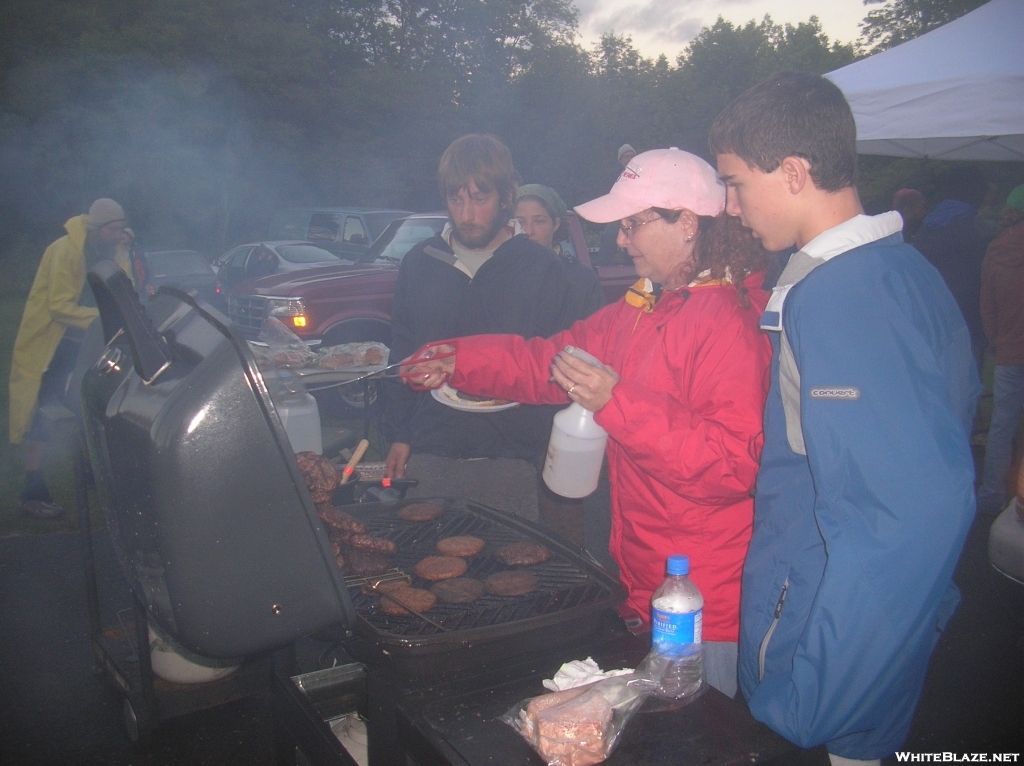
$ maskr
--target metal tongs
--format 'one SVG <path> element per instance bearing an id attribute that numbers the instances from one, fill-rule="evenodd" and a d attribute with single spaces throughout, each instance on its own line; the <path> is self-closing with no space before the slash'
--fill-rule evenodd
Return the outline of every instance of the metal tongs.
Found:
<path id="1" fill-rule="evenodd" d="M 431 360 L 448 358 L 456 356 L 454 352 L 445 354 L 430 355 L 430 346 L 417 352 L 403 361 L 389 365 L 381 369 L 361 375 L 349 380 L 334 384 L 338 386 L 347 385 L 365 380 L 369 378 L 398 378 L 407 380 L 413 377 L 410 373 L 391 372 L 405 366 L 413 366 L 419 363 Z M 410 381 L 409 386 L 415 390 L 423 391 L 427 389 Z"/>
<path id="2" fill-rule="evenodd" d="M 383 584 L 404 581 L 407 585 L 411 585 L 412 579 L 399 569 L 393 569 L 379 576 L 371 576 L 355 578 L 346 578 L 346 586 L 365 585 L 381 597 L 388 599 L 420 619 L 436 628 L 442 632 L 447 632 L 446 628 L 432 620 L 402 601 L 400 597 L 394 597 L 394 591 L 388 593 L 382 592 L 378 587 Z"/>

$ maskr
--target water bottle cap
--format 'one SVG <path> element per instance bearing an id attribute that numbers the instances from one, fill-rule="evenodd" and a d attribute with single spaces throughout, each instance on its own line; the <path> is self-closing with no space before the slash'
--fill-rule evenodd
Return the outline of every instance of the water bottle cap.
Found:
<path id="1" fill-rule="evenodd" d="M 673 576 L 688 575 L 690 568 L 689 556 L 685 555 L 677 555 L 669 555 L 667 562 L 667 571 L 668 575 Z"/>

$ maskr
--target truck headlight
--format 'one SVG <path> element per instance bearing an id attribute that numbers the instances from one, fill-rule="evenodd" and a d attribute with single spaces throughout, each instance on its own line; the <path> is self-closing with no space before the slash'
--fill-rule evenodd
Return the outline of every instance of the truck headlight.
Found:
<path id="1" fill-rule="evenodd" d="M 308 323 L 304 301 L 298 298 L 268 298 L 268 315 L 281 319 L 287 325 L 298 328 L 306 328 Z"/>

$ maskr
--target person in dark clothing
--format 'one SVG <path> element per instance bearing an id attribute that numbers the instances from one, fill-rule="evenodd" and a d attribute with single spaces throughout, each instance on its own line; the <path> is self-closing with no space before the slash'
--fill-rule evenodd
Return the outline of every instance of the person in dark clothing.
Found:
<path id="1" fill-rule="evenodd" d="M 985 449 L 985 460 L 980 484 L 977 493 L 979 513 L 994 515 L 1002 510 L 1011 494 L 1007 487 L 1007 478 L 1013 457 L 1013 443 L 1024 408 L 1024 184 L 1011 193 L 999 220 L 1006 229 L 990 243 L 983 263 L 981 297 L 981 312 L 987 338 L 991 344 L 995 365 L 993 373 L 993 409 Z"/>
<path id="2" fill-rule="evenodd" d="M 895 193 L 893 198 L 892 209 L 900 213 L 903 223 L 903 233 L 904 241 L 910 244 L 928 212 L 924 196 L 921 192 L 914 189 L 902 188 Z"/>
<path id="3" fill-rule="evenodd" d="M 577 259 L 564 222 L 568 212 L 564 202 L 554 189 L 538 184 L 525 184 L 517 190 L 514 215 L 520 226 L 531 240 L 551 250 L 565 262 L 571 277 L 585 299 L 584 311 L 587 317 L 605 305 L 603 290 L 595 270 Z M 539 514 L 545 526 L 568 540 L 582 546 L 584 542 L 583 500 L 560 497 L 552 492 L 541 482 L 538 491 Z"/>
<path id="4" fill-rule="evenodd" d="M 518 178 L 507 148 L 493 136 L 473 134 L 459 138 L 444 152 L 439 165 L 439 189 L 447 204 L 450 220 L 441 233 L 417 245 L 403 259 L 394 296 L 392 320 L 392 358 L 399 361 L 430 341 L 471 334 L 512 333 L 526 337 L 547 336 L 564 329 L 590 312 L 586 297 L 575 287 L 565 262 L 518 231 L 518 224 L 510 224 Z M 537 466 L 545 452 L 556 407 L 522 406 L 495 412 L 466 412 L 451 408 L 424 392 L 415 392 L 399 382 L 388 389 L 384 421 L 388 437 L 393 443 L 386 460 L 387 476 L 419 478 L 413 496 L 456 495 L 532 519 L 537 519 Z"/>
<path id="5" fill-rule="evenodd" d="M 986 344 L 980 309 L 981 277 L 982 262 L 991 236 L 987 229 L 977 218 L 977 210 L 988 189 L 987 184 L 975 168 L 968 166 L 952 172 L 945 185 L 945 198 L 925 218 L 912 243 L 940 273 L 959 307 L 970 332 L 974 356 L 980 371 Z"/>

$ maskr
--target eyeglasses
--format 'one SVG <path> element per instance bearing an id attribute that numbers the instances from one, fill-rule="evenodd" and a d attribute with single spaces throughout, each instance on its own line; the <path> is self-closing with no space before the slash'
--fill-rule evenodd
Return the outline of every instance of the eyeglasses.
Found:
<path id="1" fill-rule="evenodd" d="M 662 218 L 663 217 L 659 215 L 654 218 L 627 226 L 620 222 L 619 225 L 619 229 L 627 239 L 631 238 L 632 232 L 639 227 Z"/>

